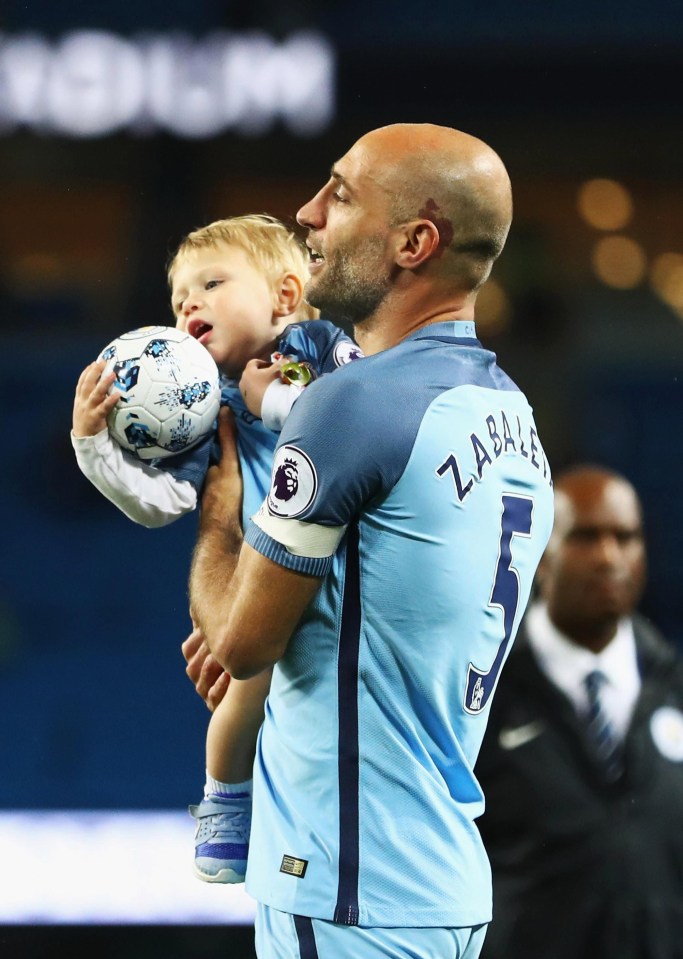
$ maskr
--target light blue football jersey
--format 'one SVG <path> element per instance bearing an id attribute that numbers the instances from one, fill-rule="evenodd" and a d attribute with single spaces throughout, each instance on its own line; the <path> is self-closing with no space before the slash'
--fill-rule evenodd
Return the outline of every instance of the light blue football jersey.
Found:
<path id="1" fill-rule="evenodd" d="M 246 542 L 283 566 L 325 577 L 275 670 L 257 752 L 247 889 L 256 899 L 284 912 L 364 926 L 473 926 L 491 920 L 491 882 L 488 861 L 475 822 L 485 803 L 473 771 L 497 679 L 528 600 L 533 577 L 551 530 L 553 515 L 552 479 L 527 400 L 476 339 L 472 322 L 428 325 L 395 347 L 311 384 L 289 415 L 275 456 L 270 494 L 246 532 Z"/>
<path id="2" fill-rule="evenodd" d="M 247 409 L 240 392 L 238 382 L 223 376 L 221 382 L 221 405 L 228 405 L 234 413 L 238 436 L 238 448 L 244 488 L 243 503 L 243 528 L 261 504 L 270 485 L 273 453 L 280 435 L 269 429 Z M 360 349 L 342 330 L 325 320 L 311 320 L 304 323 L 290 324 L 282 333 L 277 345 L 278 351 L 284 355 L 291 355 L 310 365 L 315 376 L 323 375 L 362 356 Z M 214 433 L 187 453 L 171 459 L 155 461 L 154 465 L 171 473 L 178 479 L 189 481 L 200 491 L 209 466 L 219 460 L 220 450 Z"/>

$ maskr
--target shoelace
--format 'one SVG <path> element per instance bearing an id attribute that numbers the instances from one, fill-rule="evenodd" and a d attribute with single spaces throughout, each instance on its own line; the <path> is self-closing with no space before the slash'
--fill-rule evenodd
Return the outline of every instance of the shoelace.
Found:
<path id="1" fill-rule="evenodd" d="M 248 817 L 242 810 L 225 808 L 227 809 L 219 813 L 212 813 L 198 817 L 198 824 L 196 838 L 200 841 L 215 837 L 225 838 L 238 834 L 243 841 L 248 841 L 249 826 Z"/>

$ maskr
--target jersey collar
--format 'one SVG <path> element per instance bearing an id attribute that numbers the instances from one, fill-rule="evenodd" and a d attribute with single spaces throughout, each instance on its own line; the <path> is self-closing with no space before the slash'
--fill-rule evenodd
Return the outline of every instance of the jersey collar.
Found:
<path id="1" fill-rule="evenodd" d="M 416 339 L 442 339 L 446 338 L 450 341 L 455 339 L 459 342 L 473 343 L 477 342 L 476 330 L 474 321 L 466 320 L 458 320 L 433 323 L 423 327 L 406 337 L 405 340 Z"/>

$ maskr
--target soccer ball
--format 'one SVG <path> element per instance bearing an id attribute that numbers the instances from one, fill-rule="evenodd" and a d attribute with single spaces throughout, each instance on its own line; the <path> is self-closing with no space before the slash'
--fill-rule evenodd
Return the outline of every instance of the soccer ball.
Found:
<path id="1" fill-rule="evenodd" d="M 214 427 L 220 404 L 219 372 L 215 362 L 205 347 L 187 333 L 173 327 L 147 326 L 125 333 L 107 345 L 99 357 L 107 362 L 105 373 L 114 371 L 116 378 L 109 392 L 120 391 L 120 400 L 107 417 L 110 435 L 124 448 L 144 460 L 174 456 L 191 448 L 201 441 Z"/>

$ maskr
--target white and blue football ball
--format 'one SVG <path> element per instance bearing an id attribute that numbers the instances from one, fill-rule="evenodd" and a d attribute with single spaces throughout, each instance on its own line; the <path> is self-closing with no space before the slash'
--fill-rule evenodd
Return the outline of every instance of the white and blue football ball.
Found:
<path id="1" fill-rule="evenodd" d="M 109 390 L 120 392 L 120 400 L 108 416 L 108 426 L 111 436 L 125 449 L 144 460 L 174 456 L 196 446 L 214 427 L 220 404 L 219 372 L 215 362 L 205 347 L 187 333 L 173 327 L 147 326 L 125 333 L 108 344 L 99 356 L 107 361 L 106 372 L 114 371 L 116 379 Z"/>

